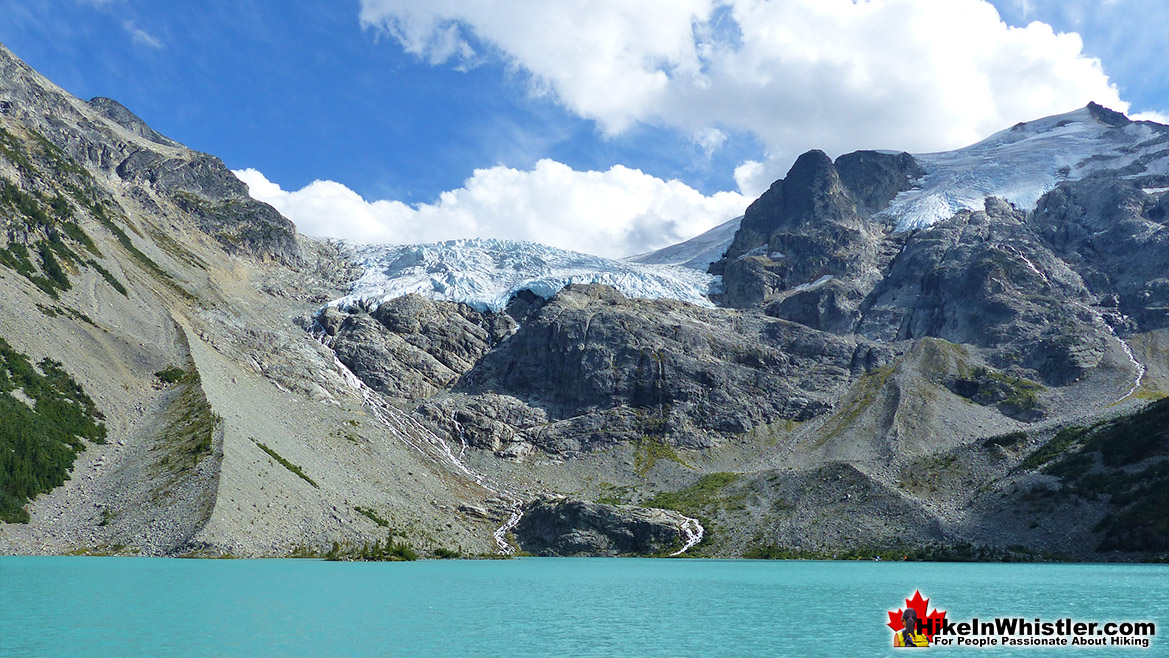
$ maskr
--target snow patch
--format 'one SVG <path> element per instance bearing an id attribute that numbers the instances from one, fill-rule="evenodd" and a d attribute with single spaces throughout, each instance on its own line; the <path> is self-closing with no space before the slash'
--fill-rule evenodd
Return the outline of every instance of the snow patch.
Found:
<path id="1" fill-rule="evenodd" d="M 834 275 L 823 275 L 813 282 L 800 284 L 791 288 L 791 292 L 800 292 L 816 288 L 826 283 L 834 278 Z"/>

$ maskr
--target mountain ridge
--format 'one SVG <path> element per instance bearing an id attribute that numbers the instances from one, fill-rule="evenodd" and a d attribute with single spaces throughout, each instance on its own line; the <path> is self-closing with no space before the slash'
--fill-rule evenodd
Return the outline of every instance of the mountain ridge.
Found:
<path id="1" fill-rule="evenodd" d="M 54 358 L 104 415 L 107 443 L 77 439 L 70 479 L 29 496 L 29 523 L 0 523 L 3 552 L 269 556 L 305 555 L 395 537 L 430 555 L 530 551 L 590 555 L 635 550 L 705 556 L 889 554 L 1031 559 L 1060 554 L 1080 559 L 1153 559 L 1165 554 L 1156 531 L 1164 515 L 1145 504 L 1164 483 L 1162 452 L 1120 449 L 1135 436 L 1155 447 L 1169 381 L 1169 295 L 1165 181 L 1152 143 L 1113 171 L 1106 151 L 1083 178 L 1060 180 L 1029 210 L 992 195 L 923 229 L 896 231 L 883 208 L 931 174 L 908 154 L 861 152 L 836 159 L 811 151 L 749 208 L 713 273 L 722 276 L 721 308 L 668 299 L 632 298 L 594 280 L 563 281 L 536 292 L 511 282 L 490 292 L 505 303 L 478 305 L 387 288 L 369 303 L 336 304 L 365 273 L 341 245 L 301 237 L 276 211 L 255 201 L 217 159 L 169 143 L 117 105 L 74 100 L 0 48 L 4 255 L 0 260 L 0 336 L 30 364 Z M 655 257 L 689 262 L 722 243 L 709 238 Z M 1112 113 L 1088 113 L 1108 131 L 1133 129 Z M 4 404 L 28 405 L 24 392 L 2 388 Z M 1125 518 L 1124 534 L 1106 522 Z"/>

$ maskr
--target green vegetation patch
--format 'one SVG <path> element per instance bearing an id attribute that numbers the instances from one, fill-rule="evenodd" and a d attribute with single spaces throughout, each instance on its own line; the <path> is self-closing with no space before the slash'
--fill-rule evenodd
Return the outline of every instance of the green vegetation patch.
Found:
<path id="1" fill-rule="evenodd" d="M 626 485 L 616 485 L 612 483 L 602 482 L 598 486 L 602 494 L 594 500 L 601 504 L 616 505 L 624 505 L 631 504 L 634 491 L 633 487 Z"/>
<path id="2" fill-rule="evenodd" d="M 634 469 L 637 474 L 644 477 L 657 462 L 663 459 L 672 461 L 686 468 L 692 468 L 682 457 L 678 455 L 674 448 L 663 439 L 658 437 L 643 436 L 634 444 Z"/>
<path id="3" fill-rule="evenodd" d="M 953 453 L 929 455 L 916 460 L 903 470 L 899 486 L 911 491 L 922 492 L 936 492 L 947 485 L 952 486 L 952 481 L 962 468 L 957 455 Z"/>
<path id="4" fill-rule="evenodd" d="M 102 415 L 80 385 L 68 375 L 57 361 L 43 359 L 35 369 L 26 356 L 16 351 L 0 338 L 0 521 L 26 523 L 30 518 L 23 506 L 38 495 L 59 486 L 67 479 L 77 454 L 85 449 L 84 440 L 94 443 L 105 443 L 106 431 Z"/>
<path id="5" fill-rule="evenodd" d="M 42 314 L 52 318 L 64 316 L 83 322 L 97 328 L 101 328 L 95 321 L 86 314 L 66 306 L 46 306 L 36 302 L 36 307 Z"/>
<path id="6" fill-rule="evenodd" d="M 257 446 L 285 468 L 305 481 L 315 488 L 319 488 L 319 485 L 306 474 L 303 471 L 300 467 L 290 462 L 281 456 L 272 449 L 261 442 L 255 441 Z"/>
<path id="7" fill-rule="evenodd" d="M 359 506 L 355 506 L 353 509 L 360 514 L 381 527 L 386 528 L 390 528 L 391 524 L 375 512 L 370 508 Z"/>
<path id="8" fill-rule="evenodd" d="M 67 270 L 87 265 L 93 268 L 117 290 L 125 296 L 126 290 L 116 278 L 93 259 L 83 260 L 66 242 L 66 238 L 96 256 L 102 256 L 93 240 L 74 220 L 74 208 L 67 199 L 59 195 L 49 196 L 35 191 L 26 192 L 8 180 L 0 180 L 0 210 L 24 223 L 21 231 L 27 244 L 10 239 L 8 246 L 0 249 L 0 262 L 14 270 L 55 299 L 59 292 L 69 290 L 72 286 Z M 38 258 L 39 266 L 33 264 L 33 254 Z"/>
<path id="9" fill-rule="evenodd" d="M 147 231 L 158 246 L 162 248 L 166 253 L 177 260 L 180 260 L 194 267 L 204 270 L 208 269 L 207 263 L 197 256 L 180 245 L 179 242 L 166 233 L 152 226 L 147 225 Z"/>
<path id="10" fill-rule="evenodd" d="M 72 286 L 67 276 L 62 269 L 54 254 L 54 252 L 44 241 L 38 245 L 38 249 L 42 265 L 42 269 L 50 283 L 55 288 L 64 291 L 70 290 Z"/>
<path id="11" fill-rule="evenodd" d="M 1015 377 L 983 367 L 977 367 L 963 378 L 955 380 L 948 385 L 951 391 L 982 406 L 999 406 L 1007 411 L 1015 410 L 1026 411 L 1036 409 L 1039 405 L 1039 394 L 1045 389 L 1041 384 L 1024 378 Z"/>
<path id="12" fill-rule="evenodd" d="M 1078 426 L 1072 426 L 1060 430 L 1052 439 L 1032 453 L 1018 466 L 1016 470 L 1033 470 L 1051 461 L 1082 441 L 1087 431 L 1086 429 Z"/>
<path id="13" fill-rule="evenodd" d="M 187 371 L 177 366 L 173 365 L 154 373 L 157 378 L 164 383 L 171 384 L 183 381 L 187 375 Z"/>
<path id="14" fill-rule="evenodd" d="M 1028 435 L 1024 432 L 1012 432 L 1004 434 L 993 436 L 983 441 L 983 447 L 989 449 L 994 447 L 1013 448 L 1026 440 Z"/>
<path id="15" fill-rule="evenodd" d="M 684 513 L 690 511 L 706 509 L 715 505 L 734 507 L 743 500 L 743 495 L 727 495 L 725 489 L 740 478 L 740 473 L 716 472 L 704 476 L 691 486 L 675 492 L 660 492 L 643 502 L 643 506 L 672 510 Z"/>
<path id="16" fill-rule="evenodd" d="M 1133 393 L 1132 397 L 1138 399 L 1152 401 L 1160 400 L 1169 397 L 1169 392 L 1148 388 L 1143 386 Z"/>
<path id="17" fill-rule="evenodd" d="M 300 545 L 291 550 L 287 556 L 294 559 L 320 559 L 326 555 L 320 550 L 314 547 L 306 545 Z"/>
<path id="18" fill-rule="evenodd" d="M 103 255 L 89 235 L 74 222 L 65 221 L 61 223 L 60 228 L 66 235 L 83 246 L 88 251 L 94 256 L 98 257 L 102 257 Z M 56 200 L 64 201 L 63 197 L 57 197 Z M 73 212 L 70 208 L 70 218 Z M 95 264 L 91 259 L 90 264 Z"/>
<path id="19" fill-rule="evenodd" d="M 0 154 L 13 164 L 17 169 L 26 174 L 33 174 L 36 170 L 29 158 L 26 150 L 20 140 L 16 136 L 4 129 L 0 127 Z"/>
<path id="20" fill-rule="evenodd" d="M 347 542 L 335 542 L 329 552 L 324 556 L 327 561 L 413 561 L 419 558 L 417 552 L 409 545 L 404 542 L 394 542 L 390 536 L 382 542 L 375 541 L 358 546 Z"/>
<path id="21" fill-rule="evenodd" d="M 91 266 L 122 295 L 127 294 L 125 287 L 93 259 L 83 260 L 70 247 L 65 238 L 97 257 L 102 255 L 95 242 L 76 222 L 74 205 L 61 192 L 66 192 L 104 224 L 109 223 L 102 204 L 94 199 L 92 178 L 84 167 L 40 134 L 29 130 L 33 145 L 27 149 L 15 135 L 0 129 L 0 153 L 26 175 L 49 187 L 50 191 L 26 190 L 13 181 L 0 179 L 0 209 L 5 217 L 17 221 L 17 233 L 27 245 L 21 245 L 10 236 L 10 244 L 0 251 L 0 263 L 11 267 L 56 300 L 59 292 L 72 288 L 67 273 L 71 267 Z M 33 165 L 30 152 L 35 153 L 37 161 L 48 166 L 48 171 L 42 172 Z M 30 249 L 40 258 L 39 272 L 28 255 Z"/>
<path id="22" fill-rule="evenodd" d="M 864 411 L 874 403 L 894 370 L 894 366 L 885 366 L 870 371 L 861 377 L 850 390 L 840 410 L 833 415 L 825 424 L 825 430 L 821 443 L 838 435 L 854 423 Z"/>
<path id="23" fill-rule="evenodd" d="M 862 546 L 832 550 L 812 550 L 761 542 L 758 537 L 755 544 L 744 551 L 742 557 L 750 559 L 805 560 L 860 560 L 930 562 L 1058 562 L 1071 560 L 1067 556 L 1052 552 L 1032 550 L 1022 546 L 997 547 L 967 543 L 939 543 L 933 542 L 917 545 Z"/>
<path id="24" fill-rule="evenodd" d="M 120 244 L 137 260 L 150 271 L 159 276 L 168 279 L 169 275 L 156 263 L 137 248 L 123 229 L 113 222 L 103 205 L 100 201 L 94 200 L 89 208 L 91 213 L 107 230 L 111 231 Z"/>
<path id="25" fill-rule="evenodd" d="M 30 151 L 19 137 L 0 127 L 0 154 L 10 161 L 22 174 L 30 176 L 40 176 L 55 182 L 65 181 L 68 186 L 74 181 L 91 182 L 92 175 L 78 162 L 38 132 L 31 130 L 27 131 L 35 147 L 35 156 L 40 163 L 47 164 L 51 171 L 44 175 L 33 163 Z"/>
<path id="26" fill-rule="evenodd" d="M 823 553 L 804 549 L 770 544 L 758 544 L 747 548 L 741 556 L 746 559 L 781 560 L 814 560 L 827 559 Z"/>
<path id="27" fill-rule="evenodd" d="M 39 194 L 25 192 L 15 184 L 7 180 L 0 180 L 0 206 L 9 209 L 8 215 L 14 219 L 23 220 L 27 227 L 47 226 L 52 222 L 43 205 Z"/>
<path id="28" fill-rule="evenodd" d="M 193 364 L 177 382 L 182 385 L 182 389 L 167 407 L 166 421 L 160 446 L 166 453 L 160 461 L 161 465 L 174 467 L 180 472 L 194 467 L 202 457 L 212 452 L 214 435 L 222 419 L 214 413 L 204 393 L 198 371 Z"/>
<path id="29" fill-rule="evenodd" d="M 106 282 L 118 292 L 124 296 L 128 296 L 128 292 L 124 285 L 110 272 L 100 265 L 96 260 L 90 259 L 87 262 Z"/>
<path id="30" fill-rule="evenodd" d="M 131 239 L 122 228 L 115 224 L 101 202 L 93 199 L 87 206 L 94 218 L 113 234 L 121 246 L 151 274 L 158 280 L 178 294 L 189 301 L 195 301 L 195 297 L 175 281 L 173 277 L 153 260 L 134 245 Z"/>
<path id="31" fill-rule="evenodd" d="M 1095 527 L 1103 536 L 1097 551 L 1169 552 L 1169 397 L 1149 404 L 1137 413 L 1086 429 L 1079 429 L 1058 453 L 1059 458 L 1044 469 L 1046 473 L 1060 478 L 1063 486 L 1050 492 L 1056 498 L 1078 497 L 1089 500 L 1107 500 L 1113 510 Z"/>
<path id="32" fill-rule="evenodd" d="M 28 248 L 20 243 L 13 242 L 6 248 L 0 250 L 0 263 L 8 266 L 23 276 L 41 290 L 54 299 L 59 299 L 58 289 L 67 290 L 72 286 L 61 270 L 51 252 L 42 251 L 38 243 L 37 248 L 37 254 L 41 257 L 42 267 L 47 272 L 51 267 L 55 270 L 51 276 L 42 276 L 37 267 L 32 264 Z"/>

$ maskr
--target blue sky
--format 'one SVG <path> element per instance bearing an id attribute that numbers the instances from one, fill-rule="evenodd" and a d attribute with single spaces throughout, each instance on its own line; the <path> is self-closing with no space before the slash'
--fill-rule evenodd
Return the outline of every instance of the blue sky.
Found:
<path id="1" fill-rule="evenodd" d="M 898 148 L 920 151 L 958 147 L 1014 122 L 1072 109 L 1092 98 L 1136 112 L 1169 113 L 1169 3 L 1158 0 L 983 2 L 979 0 L 885 0 L 857 5 L 837 0 L 713 3 L 709 0 L 498 2 L 370 0 L 325 3 L 300 1 L 0 0 L 0 41 L 47 77 L 78 97 L 108 96 L 120 101 L 161 132 L 194 148 L 215 154 L 235 170 L 252 170 L 253 193 L 270 201 L 308 232 L 398 242 L 478 235 L 540 239 L 554 223 L 564 229 L 547 241 L 613 256 L 664 245 L 732 217 L 807 148 L 822 147 L 834 156 L 858 148 Z"/>

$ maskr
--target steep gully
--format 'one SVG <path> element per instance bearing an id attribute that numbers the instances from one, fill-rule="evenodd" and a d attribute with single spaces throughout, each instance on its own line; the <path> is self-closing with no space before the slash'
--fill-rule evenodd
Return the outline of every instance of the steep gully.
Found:
<path id="1" fill-rule="evenodd" d="M 1136 357 L 1128 342 L 1121 338 L 1114 325 L 1107 320 L 1101 312 L 1082 303 L 1073 301 L 1074 305 L 1088 312 L 1097 324 L 1107 329 L 1114 339 L 1115 338 L 1133 366 L 1136 372 L 1133 383 L 1127 393 L 1116 400 L 1111 404 L 1117 404 L 1131 397 L 1140 387 L 1147 372 L 1147 368 Z M 1128 318 L 1122 315 L 1120 320 L 1124 321 Z"/>
<path id="2" fill-rule="evenodd" d="M 317 341 L 332 352 L 334 364 L 349 387 L 361 393 L 365 405 L 376 419 L 390 430 L 395 437 L 429 459 L 441 464 L 448 464 L 463 475 L 499 498 L 508 501 L 510 505 L 509 515 L 505 522 L 492 533 L 499 552 L 504 555 L 514 554 L 516 548 L 507 541 L 506 536 L 522 519 L 525 500 L 513 492 L 490 481 L 486 476 L 469 468 L 463 460 L 467 447 L 467 442 L 461 426 L 456 422 L 461 446 L 458 456 L 453 452 L 447 442 L 413 418 L 389 404 L 374 390 L 367 385 L 339 360 L 332 348 L 332 338 L 319 328 L 315 328 L 311 333 Z M 684 516 L 680 529 L 684 545 L 669 556 L 679 556 L 703 540 L 704 529 L 697 519 Z M 422 437 L 422 442 L 414 437 Z"/>
<path id="3" fill-rule="evenodd" d="M 1113 402 L 1112 404 L 1117 404 L 1129 398 L 1140 388 L 1147 369 L 1136 357 L 1128 342 L 1121 338 L 1114 325 L 1099 311 L 1080 302 L 1074 301 L 1071 303 L 1089 313 L 1097 325 L 1102 326 L 1115 338 L 1133 366 L 1136 372 L 1133 383 L 1127 393 Z M 1011 245 L 999 244 L 998 248 L 1008 251 L 1022 260 L 1031 272 L 1043 281 L 1047 285 L 1051 285 L 1048 277 L 1042 272 L 1019 250 Z M 1121 315 L 1119 319 L 1123 322 L 1128 320 L 1127 316 Z"/>

